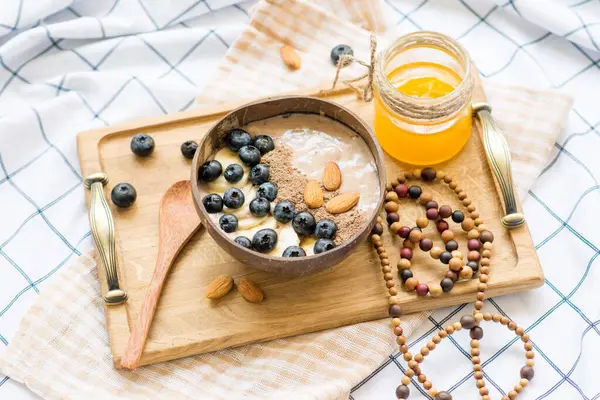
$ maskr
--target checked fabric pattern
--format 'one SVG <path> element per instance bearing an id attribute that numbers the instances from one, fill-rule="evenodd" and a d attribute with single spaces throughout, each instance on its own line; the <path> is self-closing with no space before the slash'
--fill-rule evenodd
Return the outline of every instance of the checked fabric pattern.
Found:
<path id="1" fill-rule="evenodd" d="M 54 273 L 72 257 L 91 247 L 74 139 L 76 132 L 139 117 L 188 109 L 231 42 L 243 28 L 251 4 L 209 1 L 174 1 L 162 3 L 146 0 L 85 1 L 74 2 L 39 1 L 32 5 L 16 0 L 0 4 L 0 198 L 4 207 L 0 209 L 0 341 L 8 345 L 22 315 Z M 544 287 L 532 292 L 495 299 L 486 306 L 515 319 L 530 332 L 536 346 L 537 377 L 521 398 L 600 399 L 595 361 L 600 354 L 600 299 L 592 284 L 600 275 L 594 264 L 600 243 L 594 206 L 598 204 L 598 131 L 600 116 L 595 100 L 600 87 L 600 53 L 596 44 L 600 39 L 600 4 L 596 1 L 510 2 L 472 1 L 388 1 L 382 3 L 387 17 L 400 33 L 423 29 L 437 30 L 459 39 L 470 51 L 482 75 L 498 81 L 535 86 L 561 88 L 576 97 L 568 131 L 555 144 L 557 150 L 523 204 L 547 279 Z M 475 398 L 470 369 L 467 338 L 459 337 L 434 352 L 425 367 L 437 387 L 450 388 L 456 399 Z M 482 355 L 493 399 L 515 382 L 515 373 L 523 362 L 521 347 L 505 332 L 488 329 Z M 352 399 L 391 398 L 405 364 L 395 354 L 353 390 Z M 411 339 L 411 348 L 419 349 L 435 328 L 457 319 L 471 308 L 462 307 L 436 311 Z M 27 398 L 30 394 L 6 377 L 0 377 L 0 398 Z M 427 398 L 413 385 L 411 398 Z"/>

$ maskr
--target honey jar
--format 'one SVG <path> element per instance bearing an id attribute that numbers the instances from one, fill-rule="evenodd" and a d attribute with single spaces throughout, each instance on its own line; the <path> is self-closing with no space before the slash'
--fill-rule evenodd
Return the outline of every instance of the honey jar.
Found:
<path id="1" fill-rule="evenodd" d="M 378 56 L 374 73 L 375 80 L 374 97 L 375 116 L 374 125 L 375 133 L 382 148 L 391 156 L 403 162 L 415 165 L 431 165 L 443 162 L 458 154 L 470 138 L 472 123 L 472 114 L 471 103 L 474 84 L 469 56 L 461 45 L 449 37 L 435 32 L 422 31 L 409 34 L 399 38 Z"/>

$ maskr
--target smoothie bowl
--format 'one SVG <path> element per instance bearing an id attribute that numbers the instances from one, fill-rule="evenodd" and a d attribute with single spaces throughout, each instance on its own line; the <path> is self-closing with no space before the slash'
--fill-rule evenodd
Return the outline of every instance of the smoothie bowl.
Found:
<path id="1" fill-rule="evenodd" d="M 318 98 L 299 96 L 284 96 L 254 102 L 232 111 L 215 124 L 201 141 L 192 164 L 191 182 L 196 209 L 204 226 L 216 242 L 234 258 L 253 267 L 270 272 L 299 275 L 312 273 L 335 265 L 343 260 L 366 239 L 373 226 L 384 199 L 386 177 L 382 152 L 369 126 L 352 112 L 339 105 Z"/>

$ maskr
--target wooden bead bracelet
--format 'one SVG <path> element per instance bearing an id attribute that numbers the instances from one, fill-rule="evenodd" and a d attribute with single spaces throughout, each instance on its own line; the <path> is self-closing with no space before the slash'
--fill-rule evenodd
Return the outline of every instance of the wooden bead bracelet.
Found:
<path id="1" fill-rule="evenodd" d="M 402 312 L 397 296 L 398 292 L 387 252 L 381 240 L 383 232 L 383 219 L 378 217 L 370 239 L 379 255 L 383 275 L 389 294 L 389 314 L 392 318 L 392 325 L 399 349 L 408 365 L 400 384 L 396 390 L 396 398 L 406 400 L 410 393 L 409 384 L 414 376 L 435 400 L 452 400 L 451 394 L 446 391 L 438 391 L 428 379 L 419 366 L 427 355 L 446 337 L 462 329 L 469 329 L 473 375 L 482 400 L 491 400 L 484 378 L 481 362 L 479 346 L 483 335 L 483 330 L 480 326 L 482 321 L 489 321 L 502 324 L 519 336 L 524 344 L 526 363 L 520 370 L 520 381 L 501 400 L 514 400 L 534 376 L 533 346 L 524 329 L 500 314 L 482 313 L 490 266 L 493 235 L 485 226 L 475 207 L 453 178 L 442 172 L 437 172 L 431 168 L 403 173 L 387 187 L 386 209 L 390 231 L 406 237 L 402 249 L 413 249 L 417 244 L 434 258 L 444 252 L 429 246 L 429 242 L 422 244 L 424 239 L 419 229 L 412 229 L 398 225 L 399 217 L 397 213 L 399 199 L 407 196 L 418 200 L 426 206 L 427 211 L 436 210 L 438 215 L 433 211 L 426 213 L 427 220 L 437 220 L 436 225 L 448 249 L 448 243 L 454 241 L 454 236 L 444 232 L 451 232 L 445 219 L 456 214 L 455 222 L 460 222 L 463 230 L 467 232 L 469 253 L 468 258 L 469 262 L 479 261 L 479 281 L 473 315 L 463 316 L 460 320 L 441 330 L 414 356 L 410 353 L 401 325 Z M 423 194 L 419 186 L 408 186 L 404 183 L 414 178 L 429 182 L 438 180 L 447 184 L 450 189 L 454 191 L 467 209 L 470 218 L 465 218 L 463 213 L 457 210 L 452 211 L 449 206 L 438 207 L 430 194 Z M 435 298 L 444 291 L 443 286 L 419 284 L 412 276 L 404 281 L 406 290 L 416 290 L 418 295 L 423 296 L 428 293 Z M 466 279 L 473 275 L 473 268 L 468 264 L 462 266 L 462 255 L 450 253 L 448 264 L 455 258 L 451 271 Z M 402 278 L 402 271 L 410 270 L 410 257 L 402 257 L 397 266 Z M 416 227 L 423 228 L 429 223 L 419 217 Z M 467 273 L 459 274 L 466 269 Z M 449 248 L 454 248 L 454 242 Z"/>

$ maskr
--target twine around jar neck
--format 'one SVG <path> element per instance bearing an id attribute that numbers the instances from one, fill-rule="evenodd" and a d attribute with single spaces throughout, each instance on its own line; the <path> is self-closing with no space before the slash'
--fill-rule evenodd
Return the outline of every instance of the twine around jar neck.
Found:
<path id="1" fill-rule="evenodd" d="M 465 50 L 456 42 L 450 38 L 434 32 L 418 32 L 406 36 L 400 39 L 377 57 L 374 69 L 375 82 L 381 101 L 394 113 L 413 120 L 425 120 L 430 121 L 441 120 L 451 117 L 460 111 L 464 106 L 470 102 L 474 85 L 474 80 L 471 74 L 470 60 Z M 461 83 L 450 93 L 443 97 L 431 99 L 423 99 L 411 97 L 403 94 L 394 87 L 387 78 L 386 69 L 387 64 L 398 52 L 400 46 L 405 48 L 421 46 L 437 47 L 448 50 L 459 61 L 464 65 L 464 77 Z"/>

